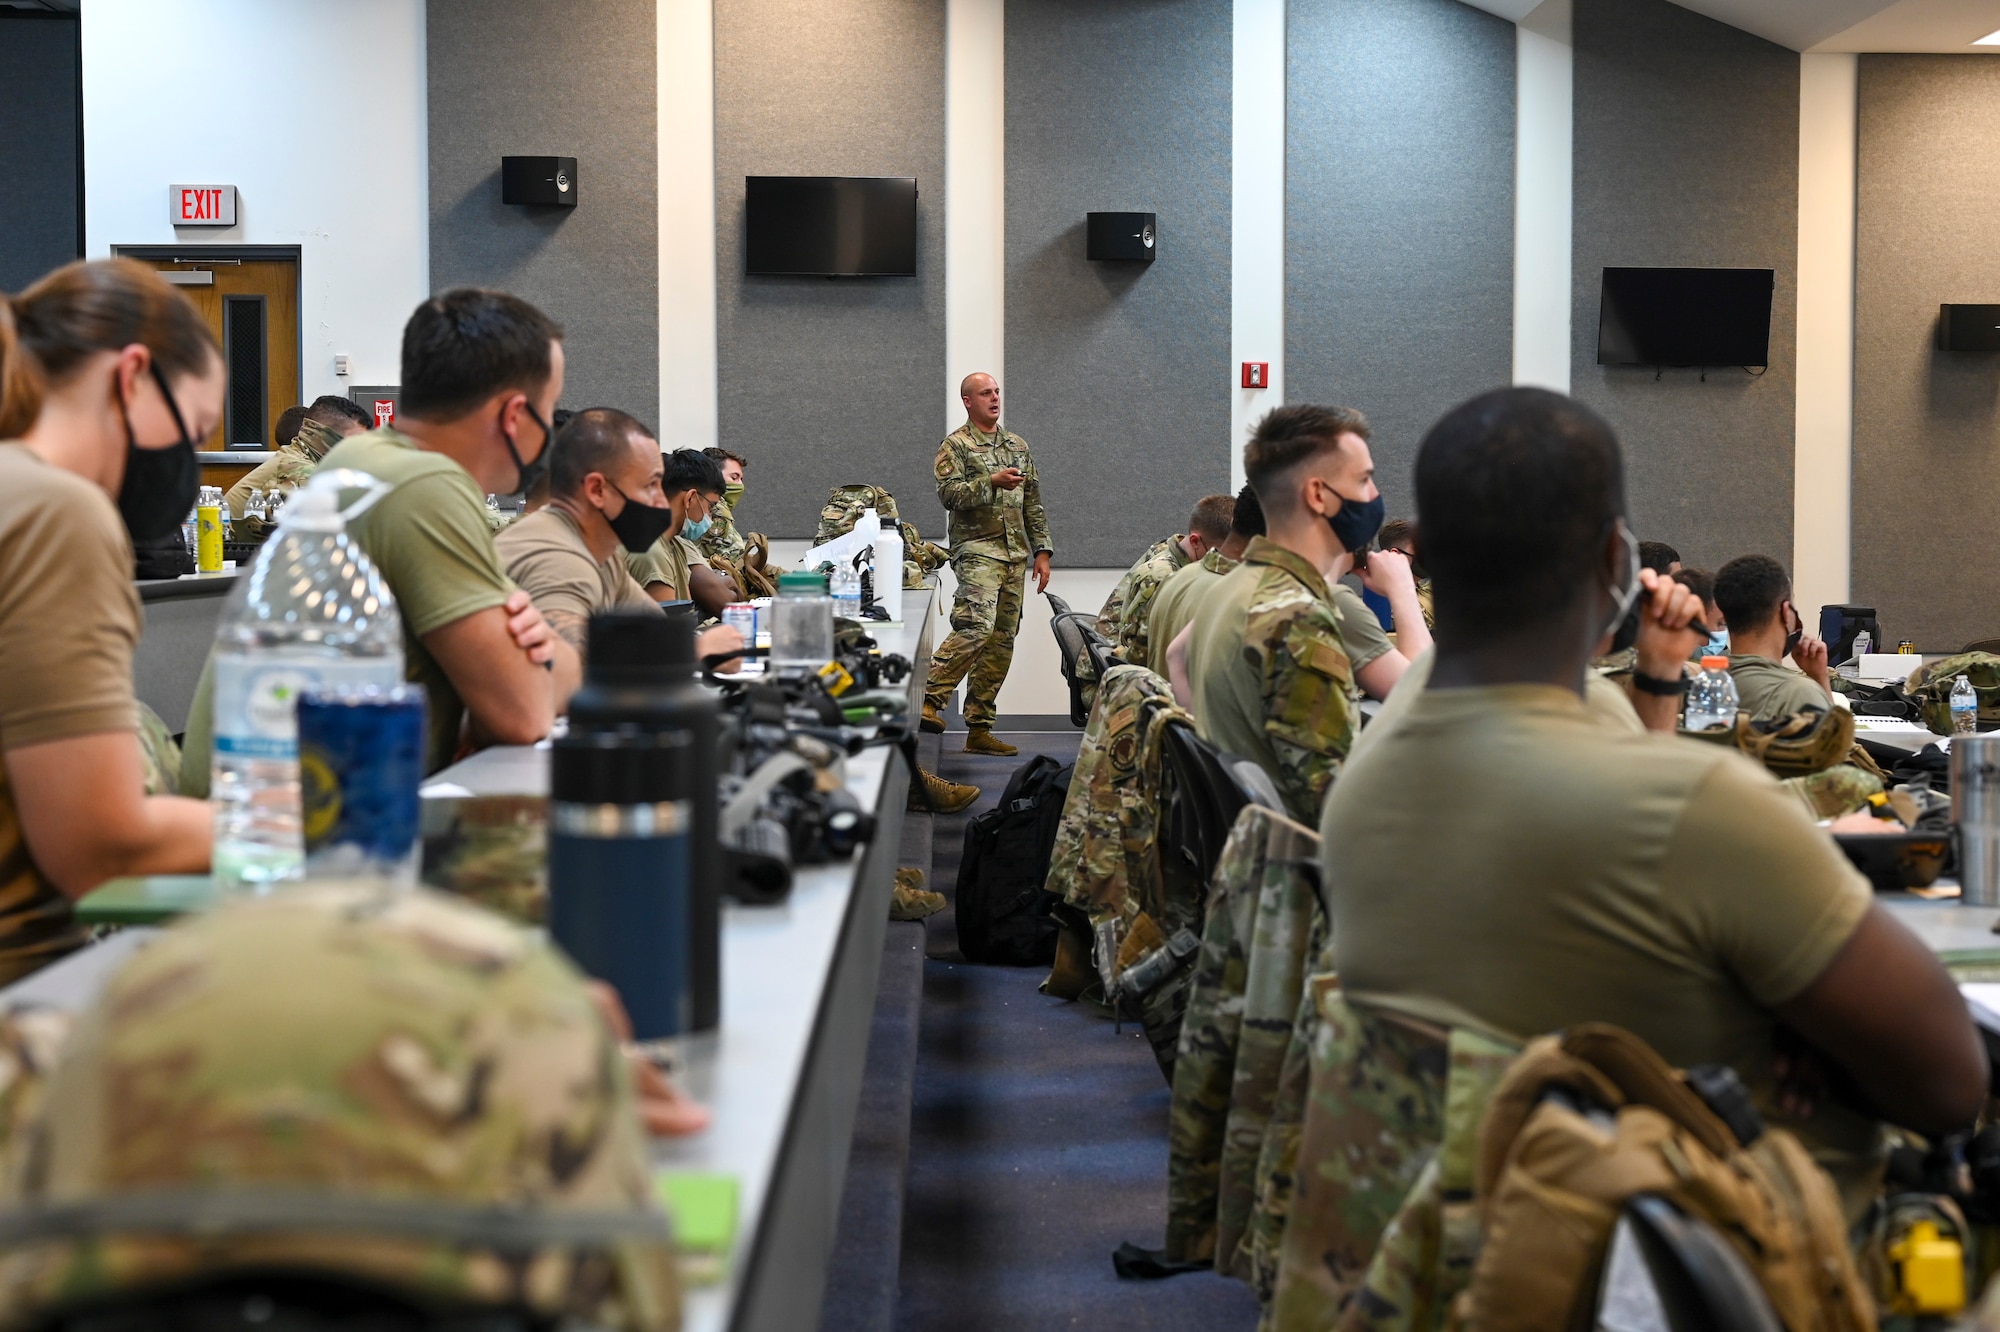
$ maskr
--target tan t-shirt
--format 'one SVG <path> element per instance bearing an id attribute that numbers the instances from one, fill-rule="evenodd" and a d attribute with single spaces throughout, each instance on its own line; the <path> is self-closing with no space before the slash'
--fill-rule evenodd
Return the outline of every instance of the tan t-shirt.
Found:
<path id="1" fill-rule="evenodd" d="M 1740 709 L 1749 713 L 1753 722 L 1787 717 L 1807 708 L 1826 710 L 1833 706 L 1827 695 L 1809 676 L 1763 657 L 1746 654 L 1733 654 L 1728 657 L 1730 674 L 1737 687 Z"/>
<path id="2" fill-rule="evenodd" d="M 1321 824 L 1325 881 L 1339 973 L 1348 992 L 1424 1018 L 1522 1039 L 1586 1020 L 1608 1021 L 1633 1030 L 1677 1066 L 1721 1061 L 1734 1065 L 1771 1114 L 1773 1007 L 1794 998 L 1826 969 L 1871 906 L 1869 886 L 1775 780 L 1748 759 L 1714 745 L 1601 725 L 1575 693 L 1547 685 L 1421 691 L 1389 732 L 1356 752 L 1327 800 Z M 1825 1106 L 1800 1130 L 1829 1163 L 1858 1170 L 1875 1145 L 1875 1126 L 1837 1107 Z"/>
<path id="3" fill-rule="evenodd" d="M 673 589 L 675 599 L 691 599 L 691 567 L 711 567 L 693 543 L 677 535 L 664 535 L 644 552 L 626 554 L 625 558 L 630 575 L 643 589 L 654 583 L 665 583 Z"/>
<path id="4" fill-rule="evenodd" d="M 1350 751 L 1351 756 L 1357 756 L 1389 734 L 1427 687 L 1434 661 L 1435 649 L 1430 647 L 1414 659 L 1383 702 L 1372 719 L 1367 721 Z M 1646 729 L 1623 688 L 1594 671 L 1586 671 L 1583 699 L 1586 711 L 1600 723 L 1628 733 L 1643 733 Z"/>
<path id="5" fill-rule="evenodd" d="M 600 562 L 593 557 L 575 517 L 552 504 L 514 522 L 494 539 L 508 576 L 530 596 L 545 619 L 580 655 L 586 653 L 588 624 L 592 616 L 608 610 L 631 608 L 659 609 L 629 573 L 622 550 Z"/>
<path id="6" fill-rule="evenodd" d="M 406 679 L 426 688 L 429 735 L 426 773 L 448 766 L 456 754 L 465 716 L 464 704 L 448 675 L 422 642 L 422 636 L 480 611 L 502 605 L 515 589 L 501 565 L 485 515 L 483 495 L 466 469 L 445 455 L 420 449 L 413 439 L 387 427 L 346 438 L 320 463 L 323 470 L 351 468 L 376 477 L 394 488 L 348 524 L 348 530 L 380 572 L 396 599 L 403 624 Z M 192 705 L 183 750 L 182 793 L 207 796 L 213 733 L 212 651 Z"/>
<path id="7" fill-rule="evenodd" d="M 0 750 L 116 731 L 138 732 L 131 663 L 143 622 L 129 541 L 114 505 L 95 485 L 41 460 L 19 443 L 0 444 Z M 0 767 L 0 983 L 10 982 L 86 942 L 66 897 L 45 877 L 31 858 L 4 765 Z"/>
<path id="8" fill-rule="evenodd" d="M 1221 577 L 1235 568 L 1240 561 L 1225 556 L 1218 550 L 1210 550 L 1201 561 L 1191 563 L 1175 571 L 1163 584 L 1154 598 L 1148 624 L 1148 668 L 1163 678 L 1168 677 L 1167 652 L 1173 640 L 1193 617 L 1202 596 L 1220 583 Z"/>
<path id="9" fill-rule="evenodd" d="M 1352 670 L 1358 674 L 1362 669 L 1394 648 L 1394 644 L 1383 629 L 1379 619 L 1358 592 L 1344 583 L 1336 582 L 1330 586 L 1332 599 L 1340 612 L 1340 635 L 1343 649 L 1348 656 Z"/>

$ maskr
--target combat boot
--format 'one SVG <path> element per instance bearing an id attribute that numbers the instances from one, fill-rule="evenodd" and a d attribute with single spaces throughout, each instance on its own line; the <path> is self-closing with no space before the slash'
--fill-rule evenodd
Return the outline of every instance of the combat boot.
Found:
<path id="1" fill-rule="evenodd" d="M 906 805 L 910 812 L 952 814 L 964 810 L 979 798 L 982 791 L 976 786 L 951 782 L 925 769 L 919 768 L 917 781 L 912 784 Z"/>
<path id="2" fill-rule="evenodd" d="M 990 727 L 976 726 L 968 729 L 964 752 L 1000 756 L 1010 756 L 1018 754 L 1018 748 L 1001 740 L 994 735 Z"/>
<path id="3" fill-rule="evenodd" d="M 941 893 L 924 889 L 925 875 L 922 870 L 912 867 L 902 867 L 896 871 L 889 918 L 894 921 L 917 921 L 943 910 L 949 904 Z"/>
<path id="4" fill-rule="evenodd" d="M 945 718 L 928 700 L 923 704 L 919 727 L 922 732 L 941 735 L 946 729 Z"/>

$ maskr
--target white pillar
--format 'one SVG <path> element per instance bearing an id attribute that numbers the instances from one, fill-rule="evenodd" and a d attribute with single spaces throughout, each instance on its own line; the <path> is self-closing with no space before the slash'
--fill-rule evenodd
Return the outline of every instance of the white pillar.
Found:
<path id="1" fill-rule="evenodd" d="M 1235 0 L 1233 12 L 1232 224 L 1232 318 L 1231 363 L 1225 368 L 1232 395 L 1230 455 L 1232 490 L 1243 486 L 1242 448 L 1257 418 L 1284 401 L 1285 312 L 1284 285 L 1287 56 L 1285 0 Z M 1240 367 L 1243 362 L 1269 363 L 1269 387 L 1242 389 Z"/>
<path id="2" fill-rule="evenodd" d="M 719 442 L 715 184 L 714 40 L 712 0 L 656 0 L 658 164 L 659 438 L 667 447 L 709 447 Z"/>
<path id="3" fill-rule="evenodd" d="M 1573 61 L 1571 0 L 1544 0 L 1517 24 L 1517 97 L 1513 362 L 1513 382 L 1568 392 L 1571 384 L 1572 295 Z"/>
<path id="4" fill-rule="evenodd" d="M 1858 109 L 1858 58 L 1852 54 L 1810 54 L 1800 56 L 1800 148 L 1793 579 L 1795 602 L 1812 630 L 1820 605 L 1847 602 L 1850 576 Z"/>
<path id="5" fill-rule="evenodd" d="M 1002 382 L 1005 404 L 1004 333 L 1005 228 L 1004 0 L 946 0 L 945 279 L 946 307 L 946 383 L 939 388 L 945 403 L 941 435 L 957 428 L 966 420 L 957 385 L 966 374 L 986 371 Z"/>

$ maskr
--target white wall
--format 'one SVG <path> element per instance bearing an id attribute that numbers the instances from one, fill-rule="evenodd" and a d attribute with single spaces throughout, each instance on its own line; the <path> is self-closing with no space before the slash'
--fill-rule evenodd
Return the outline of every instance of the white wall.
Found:
<path id="1" fill-rule="evenodd" d="M 1004 101 L 1005 0 L 946 0 L 945 235 L 946 360 L 941 435 L 962 426 L 967 416 L 957 389 L 965 375 L 987 372 L 1001 382 L 1005 401 L 1004 329 L 1005 250 L 1004 199 L 1005 118 Z"/>
<path id="2" fill-rule="evenodd" d="M 104 256 L 116 244 L 292 244 L 302 246 L 302 393 L 305 400 L 355 384 L 399 383 L 400 329 L 429 290 L 425 9 L 420 0 L 92 0 L 82 10 L 87 255 Z M 228 229 L 171 227 L 167 186 L 175 182 L 229 183 L 238 187 L 238 224 Z M 336 352 L 354 357 L 354 375 L 344 383 L 332 371 Z"/>
<path id="3" fill-rule="evenodd" d="M 1517 24 L 1517 102 L 1513 382 L 1569 392 L 1571 365 L 1573 179 L 1573 56 L 1571 0 L 1545 0 Z"/>
<path id="4" fill-rule="evenodd" d="M 1245 482 L 1241 452 L 1257 419 L 1284 402 L 1285 319 L 1284 298 L 1287 55 L 1286 50 L 1286 0 L 1236 0 L 1233 11 L 1232 84 L 1232 363 L 1224 369 L 1232 386 L 1231 489 L 1239 491 Z M 1268 362 L 1269 386 L 1263 389 L 1242 389 L 1241 363 Z"/>
<path id="5" fill-rule="evenodd" d="M 676 447 L 705 448 L 719 443 L 714 114 L 713 6 L 711 0 L 657 0 L 657 96 L 658 126 L 660 439 Z"/>
<path id="6" fill-rule="evenodd" d="M 1854 54 L 1801 55 L 1798 287 L 1793 579 L 1796 605 L 1808 608 L 1848 602 L 1850 577 L 1856 263 L 1858 60 Z"/>

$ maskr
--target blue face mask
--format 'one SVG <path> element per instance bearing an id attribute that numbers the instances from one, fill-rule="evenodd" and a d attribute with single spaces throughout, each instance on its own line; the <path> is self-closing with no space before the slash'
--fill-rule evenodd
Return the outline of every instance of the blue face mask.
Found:
<path id="1" fill-rule="evenodd" d="M 1712 631 L 1703 653 L 1707 655 L 1728 655 L 1729 647 L 1729 637 L 1726 630 L 1719 629 Z"/>
<path id="2" fill-rule="evenodd" d="M 704 517 L 698 521 L 691 520 L 684 523 L 680 535 L 691 541 L 698 541 L 706 535 L 712 526 L 712 515 Z"/>

